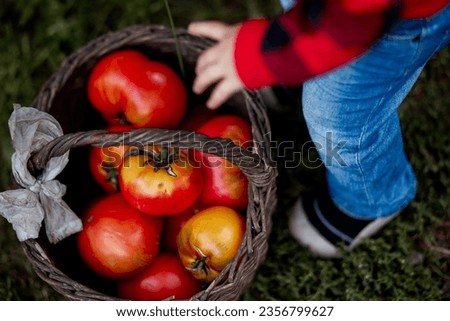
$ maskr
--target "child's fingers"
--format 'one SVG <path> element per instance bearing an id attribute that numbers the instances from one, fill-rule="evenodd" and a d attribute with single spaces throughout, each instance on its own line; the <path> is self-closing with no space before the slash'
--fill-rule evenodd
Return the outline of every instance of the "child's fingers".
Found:
<path id="1" fill-rule="evenodd" d="M 195 70 L 196 74 L 201 74 L 207 68 L 212 64 L 216 63 L 218 59 L 218 54 L 221 52 L 217 52 L 217 46 L 219 45 L 215 45 L 208 49 L 203 52 L 198 58 Z"/>
<path id="2" fill-rule="evenodd" d="M 218 83 L 215 87 L 208 100 L 206 104 L 209 109 L 215 109 L 219 108 L 222 104 L 226 102 L 228 98 L 234 94 L 240 87 L 239 83 L 233 82 L 233 79 L 224 79 Z"/>
<path id="3" fill-rule="evenodd" d="M 198 94 L 202 93 L 210 86 L 222 78 L 223 78 L 224 74 L 219 65 L 215 64 L 208 66 L 207 68 L 202 71 L 202 73 L 198 74 L 194 81 L 193 87 L 193 91 Z"/>
<path id="4" fill-rule="evenodd" d="M 216 40 L 220 40 L 224 38 L 227 32 L 231 26 L 222 22 L 218 21 L 198 21 L 196 22 L 192 22 L 188 27 L 188 32 L 194 35 L 206 37 Z"/>

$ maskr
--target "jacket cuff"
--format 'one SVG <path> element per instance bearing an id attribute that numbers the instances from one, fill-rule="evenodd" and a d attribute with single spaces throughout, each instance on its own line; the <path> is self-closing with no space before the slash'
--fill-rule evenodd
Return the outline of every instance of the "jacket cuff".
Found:
<path id="1" fill-rule="evenodd" d="M 270 20 L 266 19 L 252 19 L 244 22 L 240 28 L 236 37 L 234 58 L 237 73 L 246 88 L 251 89 L 257 89 L 275 84 L 277 82 L 276 78 L 269 69 L 264 58 L 262 49 L 262 45 Z"/>

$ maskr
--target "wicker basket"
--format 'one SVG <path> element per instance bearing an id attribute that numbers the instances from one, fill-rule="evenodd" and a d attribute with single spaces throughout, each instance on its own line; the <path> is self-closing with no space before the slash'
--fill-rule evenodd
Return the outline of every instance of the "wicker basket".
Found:
<path id="1" fill-rule="evenodd" d="M 100 115 L 90 106 L 86 93 L 86 80 L 91 69 L 102 56 L 118 49 L 131 48 L 137 49 L 149 56 L 169 64 L 178 72 L 177 45 L 183 61 L 187 89 L 191 85 L 194 74 L 194 66 L 199 53 L 212 44 L 209 40 L 191 36 L 184 30 L 175 30 L 177 42 L 172 29 L 159 26 L 133 26 L 97 38 L 67 58 L 59 69 L 43 86 L 32 105 L 38 109 L 52 114 L 62 126 L 65 135 L 51 142 L 31 158 L 30 167 L 37 171 L 52 157 L 61 155 L 70 149 L 70 162 L 58 178 L 68 188 L 64 200 L 76 213 L 80 213 L 85 205 L 101 192 L 86 170 L 87 176 L 79 169 L 87 166 L 87 153 L 91 145 L 123 143 L 121 134 L 113 134 L 100 130 L 105 124 Z M 251 151 L 238 148 L 222 148 L 225 144 L 220 140 L 212 140 L 202 135 L 194 135 L 190 132 L 158 129 L 146 129 L 133 131 L 126 143 L 143 142 L 158 144 L 170 142 L 174 146 L 192 149 L 194 140 L 201 143 L 200 149 L 209 144 L 217 144 L 217 155 L 231 160 L 240 167 L 249 180 L 249 203 L 246 219 L 247 228 L 244 240 L 234 261 L 209 285 L 190 299 L 193 300 L 238 300 L 252 280 L 258 268 L 265 258 L 268 247 L 268 238 L 271 228 L 271 215 L 276 204 L 276 170 L 269 158 L 270 128 L 265 108 L 258 93 L 245 91 L 234 96 L 227 105 L 249 119 L 256 144 Z M 67 298 L 75 300 L 118 300 L 110 284 L 99 279 L 83 265 L 76 248 L 75 236 L 70 236 L 56 245 L 49 244 L 44 232 L 37 239 L 22 242 L 23 249 L 37 274 L 58 292 Z M 191 94 L 190 101 L 206 99 Z"/>

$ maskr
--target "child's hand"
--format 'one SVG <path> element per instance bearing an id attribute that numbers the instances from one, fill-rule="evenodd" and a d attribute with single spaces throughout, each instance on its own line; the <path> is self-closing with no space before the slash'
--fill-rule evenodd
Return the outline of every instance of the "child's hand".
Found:
<path id="1" fill-rule="evenodd" d="M 195 22 L 190 24 L 188 28 L 189 32 L 195 35 L 208 37 L 218 41 L 215 45 L 207 49 L 199 56 L 196 67 L 196 77 L 193 84 L 193 91 L 198 94 L 202 93 L 211 85 L 216 84 L 207 102 L 208 108 L 215 109 L 225 102 L 231 95 L 243 87 L 243 85 L 237 74 L 234 61 L 234 43 L 239 25 L 232 26 L 216 21 L 207 21 L 203 22 Z"/>

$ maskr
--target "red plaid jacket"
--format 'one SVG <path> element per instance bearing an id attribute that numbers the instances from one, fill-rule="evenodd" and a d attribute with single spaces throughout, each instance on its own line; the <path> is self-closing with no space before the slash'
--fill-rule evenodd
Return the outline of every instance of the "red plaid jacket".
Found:
<path id="1" fill-rule="evenodd" d="M 255 89 L 270 85 L 279 84 L 288 86 L 297 85 L 312 77 L 331 70 L 362 54 L 396 21 L 401 18 L 406 19 L 427 17 L 432 15 L 450 3 L 450 0 L 299 0 L 294 8 L 272 20 L 268 19 L 255 19 L 245 21 L 239 31 L 236 39 L 235 50 L 235 63 L 238 74 L 246 87 L 250 89 Z"/>

